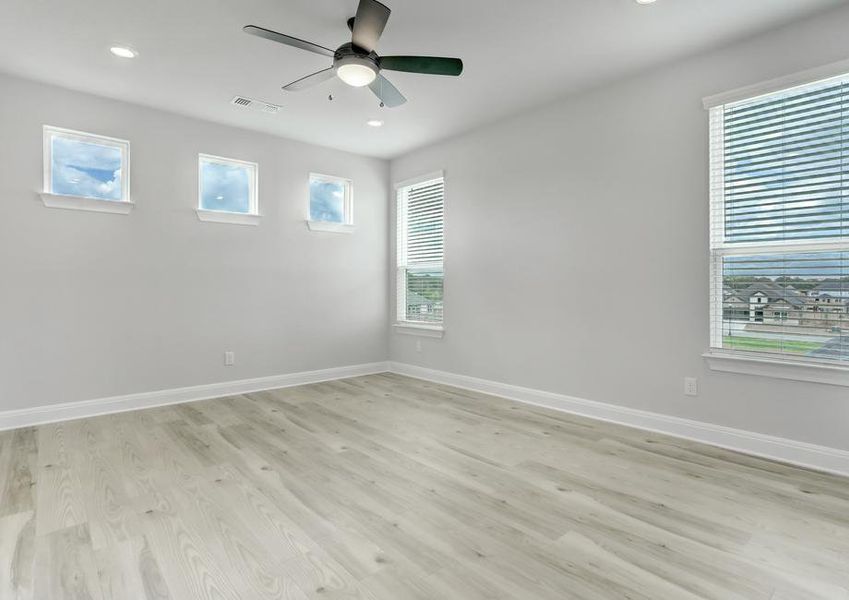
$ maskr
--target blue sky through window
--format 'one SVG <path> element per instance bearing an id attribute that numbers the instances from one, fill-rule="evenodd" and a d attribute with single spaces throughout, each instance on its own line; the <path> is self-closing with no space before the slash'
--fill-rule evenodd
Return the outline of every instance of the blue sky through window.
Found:
<path id="1" fill-rule="evenodd" d="M 201 159 L 201 181 L 202 189 L 200 209 L 249 214 L 251 213 L 251 169 L 250 165 L 226 164 Z"/>
<path id="2" fill-rule="evenodd" d="M 329 181 L 322 179 L 310 178 L 310 220 L 315 221 L 345 223 L 344 207 L 345 203 L 345 181 Z"/>
<path id="3" fill-rule="evenodd" d="M 88 142 L 77 139 L 58 136 L 54 136 L 52 140 L 51 157 L 52 193 L 57 194 L 95 198 L 116 201 L 122 200 L 122 150 L 118 147 Z"/>

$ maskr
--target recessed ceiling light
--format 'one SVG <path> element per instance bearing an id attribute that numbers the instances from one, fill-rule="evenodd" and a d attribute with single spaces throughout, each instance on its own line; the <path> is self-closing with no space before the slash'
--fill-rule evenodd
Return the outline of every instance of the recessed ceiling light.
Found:
<path id="1" fill-rule="evenodd" d="M 138 56 L 138 53 L 134 50 L 128 47 L 122 46 L 114 46 L 110 48 L 110 52 L 114 55 L 121 58 L 134 58 Z"/>
<path id="2" fill-rule="evenodd" d="M 371 126 L 372 127 L 380 127 L 385 123 L 381 120 L 375 119 L 371 119 L 367 121 L 367 125 Z"/>
<path id="3" fill-rule="evenodd" d="M 635 1 L 639 4 L 651 4 L 655 2 L 657 0 L 637 0 Z"/>

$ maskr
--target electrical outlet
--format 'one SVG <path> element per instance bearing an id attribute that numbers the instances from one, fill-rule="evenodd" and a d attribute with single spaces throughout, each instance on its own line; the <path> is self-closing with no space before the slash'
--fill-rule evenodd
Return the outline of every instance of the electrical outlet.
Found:
<path id="1" fill-rule="evenodd" d="M 224 356 L 224 362 L 225 366 L 233 366 L 235 363 L 235 353 L 232 351 L 225 351 Z"/>
<path id="2" fill-rule="evenodd" d="M 422 345 L 421 340 L 416 340 L 416 344 L 415 346 L 416 352 L 419 352 L 419 354 L 422 350 Z"/>
<path id="3" fill-rule="evenodd" d="M 685 377 L 684 382 L 684 394 L 687 396 L 698 396 L 698 382 L 697 378 L 693 377 Z"/>

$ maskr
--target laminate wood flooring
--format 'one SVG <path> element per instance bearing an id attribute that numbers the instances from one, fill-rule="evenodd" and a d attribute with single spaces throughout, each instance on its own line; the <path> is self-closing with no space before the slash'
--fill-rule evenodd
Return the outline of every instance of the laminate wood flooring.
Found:
<path id="1" fill-rule="evenodd" d="M 0 432 L 0 600 L 119 599 L 193 600 L 347 598 L 375 600 L 458 599 L 849 600 L 849 480 L 710 447 L 395 375 L 384 374 Z"/>

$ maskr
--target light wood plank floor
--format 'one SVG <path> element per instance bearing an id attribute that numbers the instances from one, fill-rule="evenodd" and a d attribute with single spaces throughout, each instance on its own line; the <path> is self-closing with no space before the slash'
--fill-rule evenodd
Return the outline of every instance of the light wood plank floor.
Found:
<path id="1" fill-rule="evenodd" d="M 606 424 L 395 375 L 367 377 L 61 423 L 0 433 L 0 599 L 303 599 L 307 598 L 422 599 L 757 599 L 849 599 L 849 481 L 693 443 Z"/>

